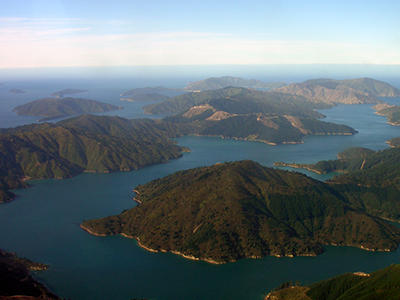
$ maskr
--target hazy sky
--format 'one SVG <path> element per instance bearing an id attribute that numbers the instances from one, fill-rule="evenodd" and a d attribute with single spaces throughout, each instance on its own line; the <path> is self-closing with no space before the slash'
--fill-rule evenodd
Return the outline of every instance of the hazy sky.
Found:
<path id="1" fill-rule="evenodd" d="M 113 0 L 0 0 L 0 68 L 32 67 L 75 66 L 172 65 L 283 64 L 400 64 L 400 0 L 356 1 L 352 0 L 318 1 L 257 1 L 234 1 L 204 0 L 200 1 L 162 0 Z"/>

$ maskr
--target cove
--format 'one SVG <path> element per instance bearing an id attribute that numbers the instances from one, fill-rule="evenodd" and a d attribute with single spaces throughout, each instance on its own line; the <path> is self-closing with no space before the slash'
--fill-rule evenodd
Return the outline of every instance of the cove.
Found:
<path id="1" fill-rule="evenodd" d="M 375 115 L 370 105 L 341 106 L 321 112 L 327 115 L 326 121 L 349 125 L 360 132 L 353 136 L 318 136 L 308 137 L 303 144 L 273 146 L 258 142 L 189 136 L 176 139 L 179 144 L 190 148 L 192 153 L 184 153 L 183 157 L 166 164 L 150 166 L 136 171 L 107 174 L 85 173 L 67 180 L 45 180 L 31 181 L 32 188 L 16 191 L 18 200 L 2 205 L 0 209 L 0 220 L 2 227 L 0 235 L 2 249 L 51 265 L 47 271 L 35 273 L 34 276 L 61 297 L 71 299 L 127 299 L 137 298 L 160 299 L 260 299 L 273 288 L 288 280 L 299 281 L 303 284 L 310 283 L 346 272 L 362 271 L 367 273 L 400 261 L 400 252 L 370 252 L 355 248 L 326 246 L 323 254 L 317 257 L 310 257 L 246 259 L 223 265 L 214 265 L 199 261 L 192 261 L 170 253 L 153 253 L 140 248 L 135 240 L 125 238 L 121 236 L 101 237 L 93 236 L 78 228 L 82 220 L 120 213 L 124 209 L 135 206 L 133 189 L 138 185 L 180 170 L 227 161 L 251 159 L 269 167 L 276 161 L 311 163 L 323 159 L 334 159 L 338 153 L 350 147 L 359 146 L 376 150 L 387 148 L 386 140 L 400 135 L 400 127 L 389 126 L 385 117 Z M 324 180 L 333 175 L 320 175 L 304 172 L 317 179 Z"/>

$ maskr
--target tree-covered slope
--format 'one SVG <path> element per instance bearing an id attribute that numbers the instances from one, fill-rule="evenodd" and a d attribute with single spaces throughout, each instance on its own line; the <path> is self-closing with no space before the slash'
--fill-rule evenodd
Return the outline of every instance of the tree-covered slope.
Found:
<path id="1" fill-rule="evenodd" d="M 137 238 L 141 245 L 154 251 L 170 251 L 180 253 L 188 257 L 202 259 L 219 263 L 237 260 L 246 257 L 260 257 L 268 255 L 286 256 L 301 255 L 316 255 L 322 251 L 321 244 L 351 245 L 370 249 L 391 250 L 396 249 L 400 237 L 398 229 L 384 222 L 351 208 L 345 199 L 328 185 L 310 178 L 302 174 L 267 168 L 251 161 L 241 161 L 182 171 L 137 187 L 138 196 L 136 198 L 140 205 L 119 215 L 83 222 L 82 227 L 92 233 L 100 235 L 121 234 Z"/>
<path id="2" fill-rule="evenodd" d="M 395 300 L 400 299 L 400 265 L 393 265 L 369 274 L 361 273 L 348 273 L 315 283 L 307 287 L 301 287 L 289 285 L 286 287 L 272 292 L 264 299 L 268 300 L 345 300 L 352 300 L 356 299 L 371 300 L 383 299 L 388 300 Z"/>
<path id="3" fill-rule="evenodd" d="M 88 113 L 109 111 L 121 109 L 123 108 L 121 107 L 97 101 L 79 98 L 73 98 L 70 97 L 66 98 L 46 98 L 34 101 L 18 106 L 14 108 L 18 115 L 27 115 L 40 116 L 45 117 L 38 121 L 43 121 L 61 118 L 76 115 Z"/>
<path id="4" fill-rule="evenodd" d="M 307 165 L 278 163 L 275 165 L 284 165 L 294 167 L 305 168 L 319 173 L 340 172 L 346 173 L 335 177 L 327 182 L 336 188 L 335 189 L 346 197 L 354 208 L 358 209 L 379 217 L 393 220 L 400 221 L 400 148 L 393 148 L 380 151 L 374 151 L 362 148 L 352 148 L 338 155 L 341 158 L 336 160 L 322 161 Z"/>
<path id="5" fill-rule="evenodd" d="M 57 178 L 67 178 L 78 174 L 84 171 L 97 172 L 109 172 L 123 170 L 132 170 L 148 165 L 165 162 L 171 159 L 180 157 L 183 149 L 167 138 L 178 136 L 179 131 L 175 125 L 149 120 L 129 120 L 117 117 L 85 115 L 62 121 L 56 124 L 39 124 L 29 125 L 3 130 L 0 136 L 0 185 L 2 192 L 2 201 L 9 201 L 12 196 L 7 190 L 24 186 L 20 179 Z"/>

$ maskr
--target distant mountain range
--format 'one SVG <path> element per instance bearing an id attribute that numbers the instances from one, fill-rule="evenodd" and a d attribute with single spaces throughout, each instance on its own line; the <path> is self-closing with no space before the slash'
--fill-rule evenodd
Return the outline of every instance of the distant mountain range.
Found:
<path id="1" fill-rule="evenodd" d="M 148 113 L 180 113 L 162 119 L 166 122 L 185 124 L 191 124 L 191 133 L 206 136 L 221 136 L 227 138 L 233 138 L 262 141 L 270 144 L 291 143 L 300 143 L 303 137 L 309 135 L 337 135 L 342 134 L 349 135 L 356 134 L 355 130 L 347 126 L 324 122 L 316 120 L 325 116 L 314 110 L 321 108 L 327 108 L 331 106 L 321 102 L 312 102 L 300 96 L 271 92 L 267 92 L 251 89 L 229 87 L 223 89 L 194 93 L 187 93 L 156 104 L 148 105 L 142 108 Z"/>
<path id="2" fill-rule="evenodd" d="M 284 82 L 263 82 L 259 80 L 254 79 L 248 80 L 237 77 L 226 76 L 222 77 L 213 77 L 198 81 L 194 82 L 190 82 L 183 90 L 197 92 L 210 90 L 214 90 L 223 88 L 228 87 L 238 87 L 253 88 L 270 89 L 274 89 L 282 87 L 288 85 Z"/>
<path id="3" fill-rule="evenodd" d="M 344 80 L 322 79 L 308 80 L 302 83 L 294 83 L 276 90 L 279 92 L 300 95 L 310 100 L 317 101 L 321 101 L 329 103 L 357 104 L 368 103 L 379 103 L 383 102 L 376 97 L 400 97 L 400 90 L 384 82 L 368 78 L 361 78 L 359 79 Z"/>
<path id="4" fill-rule="evenodd" d="M 143 247 L 152 251 L 169 251 L 194 259 L 200 259 L 216 263 L 235 261 L 245 257 L 262 257 L 268 255 L 285 256 L 306 255 L 313 256 L 322 252 L 321 246 L 330 244 L 356 246 L 366 249 L 387 251 L 396 249 L 400 239 L 400 229 L 367 214 L 347 200 L 345 194 L 337 191 L 335 187 L 312 179 L 302 174 L 264 167 L 252 161 L 240 161 L 182 171 L 134 188 L 138 194 L 135 199 L 141 204 L 118 215 L 83 222 L 81 226 L 92 234 L 101 235 L 121 234 L 125 236 L 136 238 Z"/>
<path id="5" fill-rule="evenodd" d="M 113 105 L 93 100 L 78 98 L 73 98 L 70 97 L 66 98 L 46 98 L 33 101 L 16 107 L 12 110 L 17 112 L 18 115 L 30 115 L 43 117 L 38 121 L 44 121 L 67 117 L 81 114 L 97 112 L 103 112 L 117 110 L 123 108 L 118 106 Z"/>

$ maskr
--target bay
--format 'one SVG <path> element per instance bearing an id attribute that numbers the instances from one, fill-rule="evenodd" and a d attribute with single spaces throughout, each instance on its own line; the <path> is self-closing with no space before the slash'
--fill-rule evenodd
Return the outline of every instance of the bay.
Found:
<path id="1" fill-rule="evenodd" d="M 34 277 L 41 281 L 60 297 L 71 299 L 128 299 L 137 298 L 160 299 L 260 299 L 273 288 L 288 280 L 299 281 L 303 284 L 310 283 L 346 272 L 370 272 L 394 263 L 400 263 L 400 251 L 388 252 L 370 252 L 355 248 L 326 246 L 324 253 L 317 257 L 310 257 L 246 259 L 223 265 L 214 265 L 200 261 L 192 261 L 170 253 L 153 253 L 140 248 L 136 241 L 121 236 L 101 237 L 93 236 L 80 229 L 79 225 L 83 220 L 111 215 L 136 205 L 133 199 L 135 186 L 180 170 L 234 160 L 250 159 L 271 167 L 275 161 L 311 163 L 324 159 L 334 159 L 339 152 L 351 147 L 360 146 L 376 150 L 387 148 L 386 140 L 400 135 L 400 127 L 388 126 L 386 118 L 375 114 L 370 105 L 353 106 L 341 105 L 329 110 L 320 111 L 327 116 L 326 121 L 345 124 L 353 127 L 360 132 L 353 136 L 315 136 L 306 138 L 304 144 L 271 146 L 263 143 L 228 139 L 188 136 L 176 139 L 179 144 L 190 148 L 193 152 L 185 153 L 183 157 L 166 164 L 150 166 L 136 171 L 107 174 L 86 173 L 67 180 L 43 180 L 31 181 L 32 188 L 15 191 L 19 196 L 15 201 L 2 205 L 0 209 L 0 248 L 51 265 L 48 270 L 34 273 Z M 119 95 L 121 89 L 91 91 L 93 99 L 99 100 L 113 97 L 112 103 L 120 102 Z M 126 110 L 122 113 L 132 117 L 143 117 L 139 104 L 126 103 Z M 9 115 L 10 122 L 29 123 L 29 118 Z M 324 180 L 333 175 L 320 175 L 304 171 L 308 175 L 320 180 Z M 400 99 L 390 99 L 391 103 L 399 104 Z M 3 119 L 0 127 L 8 127 Z M 18 98 L 19 103 L 29 99 Z"/>

